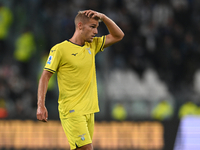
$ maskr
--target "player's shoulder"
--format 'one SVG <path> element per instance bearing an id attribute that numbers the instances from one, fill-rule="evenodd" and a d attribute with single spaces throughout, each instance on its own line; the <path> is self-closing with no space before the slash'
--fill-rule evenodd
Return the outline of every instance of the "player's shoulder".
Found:
<path id="1" fill-rule="evenodd" d="M 61 51 L 66 48 L 69 43 L 66 39 L 65 41 L 58 43 L 51 48 L 51 52 L 52 50 L 57 51 Z"/>
<path id="2" fill-rule="evenodd" d="M 69 43 L 66 39 L 65 41 L 58 43 L 57 44 L 52 47 L 54 48 L 58 48 L 56 49 L 62 48 L 69 44 Z"/>
<path id="3" fill-rule="evenodd" d="M 103 42 L 104 41 L 106 36 L 102 36 L 100 37 L 94 37 L 93 42 L 96 43 Z"/>
<path id="4" fill-rule="evenodd" d="M 103 38 L 101 37 L 94 37 L 93 40 L 93 42 L 97 41 Z"/>
<path id="5" fill-rule="evenodd" d="M 105 36 L 101 36 L 103 37 L 94 37 L 92 42 L 90 43 L 86 42 L 87 45 L 95 45 L 100 42 L 103 41 L 103 40 Z"/>

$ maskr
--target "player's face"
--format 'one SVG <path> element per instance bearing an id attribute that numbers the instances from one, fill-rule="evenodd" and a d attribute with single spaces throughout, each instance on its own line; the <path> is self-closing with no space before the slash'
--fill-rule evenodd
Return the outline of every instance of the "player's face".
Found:
<path id="1" fill-rule="evenodd" d="M 85 41 L 85 42 L 89 42 L 89 43 L 93 41 L 93 39 L 98 32 L 98 29 L 97 29 L 99 25 L 99 22 L 97 20 L 93 19 L 89 19 L 89 21 L 87 23 L 83 24 L 82 35 Z"/>

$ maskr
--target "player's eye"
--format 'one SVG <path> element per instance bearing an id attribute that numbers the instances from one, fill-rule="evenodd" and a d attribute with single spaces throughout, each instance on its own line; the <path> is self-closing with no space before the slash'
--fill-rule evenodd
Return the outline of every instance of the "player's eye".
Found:
<path id="1" fill-rule="evenodd" d="M 95 26 L 91 26 L 91 28 L 95 28 Z"/>

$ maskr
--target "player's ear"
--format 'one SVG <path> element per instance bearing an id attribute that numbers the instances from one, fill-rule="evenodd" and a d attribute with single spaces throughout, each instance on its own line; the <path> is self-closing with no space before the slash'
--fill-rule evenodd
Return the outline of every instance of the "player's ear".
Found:
<path id="1" fill-rule="evenodd" d="M 83 24 L 84 23 L 80 22 L 77 24 L 78 29 L 81 30 L 82 30 L 83 26 Z"/>

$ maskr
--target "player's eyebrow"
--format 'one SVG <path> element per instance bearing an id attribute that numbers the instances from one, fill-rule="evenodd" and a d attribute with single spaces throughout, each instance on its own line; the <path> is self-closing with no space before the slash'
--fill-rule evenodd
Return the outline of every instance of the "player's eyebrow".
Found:
<path id="1" fill-rule="evenodd" d="M 99 26 L 96 24 L 91 24 L 91 26 L 96 26 L 94 27 L 98 26 L 97 27 Z"/>

